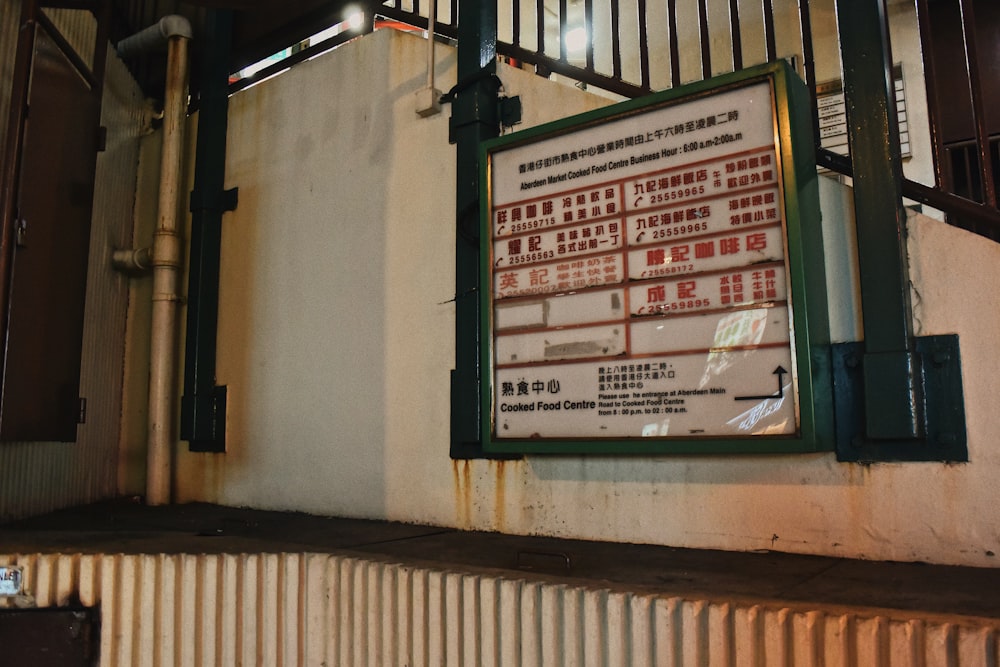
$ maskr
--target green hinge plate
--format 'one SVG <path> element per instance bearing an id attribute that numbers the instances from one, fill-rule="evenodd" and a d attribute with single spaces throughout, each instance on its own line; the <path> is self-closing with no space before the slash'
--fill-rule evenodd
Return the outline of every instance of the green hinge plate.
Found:
<path id="1" fill-rule="evenodd" d="M 918 437 L 910 439 L 875 439 L 866 434 L 866 404 L 871 408 L 880 404 L 879 397 L 871 397 L 866 401 L 864 375 L 865 351 L 863 342 L 832 345 L 837 460 L 848 462 L 929 461 L 966 462 L 968 458 L 959 340 L 957 335 L 916 337 L 912 368 L 917 375 L 915 384 L 923 390 L 918 392 L 916 405 L 922 417 L 919 421 Z"/>

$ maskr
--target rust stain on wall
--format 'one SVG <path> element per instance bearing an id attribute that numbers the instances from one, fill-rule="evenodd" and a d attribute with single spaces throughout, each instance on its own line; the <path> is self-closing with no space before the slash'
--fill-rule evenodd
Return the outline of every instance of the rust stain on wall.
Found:
<path id="1" fill-rule="evenodd" d="M 494 486 L 495 490 L 495 506 L 494 525 L 495 529 L 501 532 L 505 530 L 506 522 L 506 461 L 502 460 L 490 461 L 491 468 L 494 474 L 495 482 Z"/>
<path id="2" fill-rule="evenodd" d="M 472 519 L 472 495 L 471 472 L 471 462 L 467 460 L 452 460 L 452 467 L 456 508 L 456 516 L 460 528 L 470 528 Z"/>
<path id="3" fill-rule="evenodd" d="M 186 446 L 182 446 L 177 455 L 179 473 L 174 478 L 172 491 L 177 503 L 200 502 L 220 503 L 223 496 L 225 473 L 225 453 L 212 454 L 208 453 L 192 454 L 186 451 Z"/>

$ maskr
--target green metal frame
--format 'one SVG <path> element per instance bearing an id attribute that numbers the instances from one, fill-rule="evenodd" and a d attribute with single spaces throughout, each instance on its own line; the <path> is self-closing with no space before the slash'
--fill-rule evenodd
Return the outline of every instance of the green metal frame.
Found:
<path id="1" fill-rule="evenodd" d="M 496 69 L 497 20 L 495 3 L 472 0 L 461 0 L 458 51 L 458 82 L 451 97 L 452 113 L 449 130 L 451 143 L 456 144 L 456 216 L 455 281 L 456 335 L 455 366 L 451 375 L 451 433 L 450 456 L 457 459 L 494 458 L 484 452 L 480 435 L 480 404 L 481 372 L 479 362 L 481 331 L 479 288 L 480 262 L 479 212 L 480 208 L 480 147 L 483 141 L 498 136 L 500 131 Z"/>
<path id="2" fill-rule="evenodd" d="M 959 343 L 956 335 L 915 337 L 913 357 L 920 363 L 916 371 L 916 381 L 921 390 L 920 425 L 922 435 L 919 439 L 905 438 L 875 440 L 866 436 L 865 419 L 867 412 L 864 370 L 865 348 L 864 343 L 846 343 L 834 345 L 832 349 L 838 460 L 865 463 L 881 461 L 968 461 Z"/>
<path id="3" fill-rule="evenodd" d="M 774 97 L 785 206 L 787 256 L 798 381 L 800 428 L 795 436 L 756 436 L 739 438 L 557 439 L 493 439 L 493 354 L 492 335 L 482 335 L 480 365 L 483 370 L 478 409 L 483 450 L 495 454 L 532 453 L 576 453 L 609 454 L 790 452 L 828 451 L 833 448 L 832 381 L 830 372 L 829 331 L 821 228 L 808 90 L 783 61 L 778 61 L 543 125 L 484 143 L 480 159 L 480 201 L 489 203 L 489 165 L 493 153 L 589 125 L 716 91 L 770 80 Z M 478 284 L 481 319 L 478 330 L 491 333 L 493 305 L 490 285 L 491 243 L 480 242 L 480 272 Z M 480 209 L 480 238 L 489 239 L 490 216 L 487 204 Z"/>
<path id="4" fill-rule="evenodd" d="M 906 214 L 902 204 L 902 173 L 885 8 L 880 0 L 837 0 L 837 7 L 853 173 L 853 186 L 864 333 L 864 343 L 836 346 L 837 452 L 841 461 L 928 460 L 968 461 L 958 336 L 917 338 L 913 335 L 906 239 Z"/>
<path id="5" fill-rule="evenodd" d="M 206 27 L 209 33 L 202 59 L 198 132 L 196 148 L 194 188 L 191 194 L 190 208 L 192 213 L 185 355 L 184 390 L 181 402 L 180 438 L 189 442 L 189 450 L 195 452 L 225 452 L 227 388 L 216 384 L 217 328 L 222 215 L 236 208 L 237 189 L 224 190 L 226 144 L 227 140 L 229 56 L 232 30 L 232 10 L 209 9 Z"/>

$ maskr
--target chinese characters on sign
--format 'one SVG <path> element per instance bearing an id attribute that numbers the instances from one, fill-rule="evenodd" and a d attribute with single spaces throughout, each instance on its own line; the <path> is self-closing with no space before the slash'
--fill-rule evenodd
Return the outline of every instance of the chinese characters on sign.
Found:
<path id="1" fill-rule="evenodd" d="M 794 434 L 799 428 L 790 317 L 780 156 L 770 81 L 763 81 L 494 151 L 490 156 L 490 306 L 492 314 L 492 435 L 493 439 L 676 438 Z"/>

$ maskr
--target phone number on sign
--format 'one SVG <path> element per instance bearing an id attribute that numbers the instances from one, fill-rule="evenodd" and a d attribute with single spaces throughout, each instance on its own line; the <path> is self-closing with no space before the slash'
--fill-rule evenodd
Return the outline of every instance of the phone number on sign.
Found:
<path id="1" fill-rule="evenodd" d="M 682 301 L 652 305 L 649 307 L 651 311 L 664 312 L 709 307 L 711 304 L 711 300 L 706 298 L 692 300 Z"/>
<path id="2" fill-rule="evenodd" d="M 671 191 L 658 193 L 650 195 L 650 203 L 655 204 L 667 202 L 698 195 L 704 194 L 705 190 L 705 185 L 699 185 Z"/>
<path id="3" fill-rule="evenodd" d="M 547 260 L 554 257 L 555 252 L 550 250 L 548 251 L 543 251 L 511 256 L 508 259 L 508 263 L 512 265 L 523 264 Z"/>
<path id="4" fill-rule="evenodd" d="M 516 233 L 538 229 L 544 227 L 551 226 L 556 224 L 556 220 L 553 216 L 549 218 L 542 218 L 524 222 L 514 223 L 510 226 L 511 233 Z"/>
<path id="5" fill-rule="evenodd" d="M 690 272 L 694 270 L 694 264 L 687 264 L 685 265 L 671 265 L 653 269 L 648 269 L 642 272 L 642 277 L 646 278 L 662 276 L 673 274 Z"/>
<path id="6" fill-rule="evenodd" d="M 693 224 L 681 225 L 674 227 L 670 227 L 652 230 L 652 239 L 660 239 L 707 230 L 707 222 L 702 222 Z"/>

